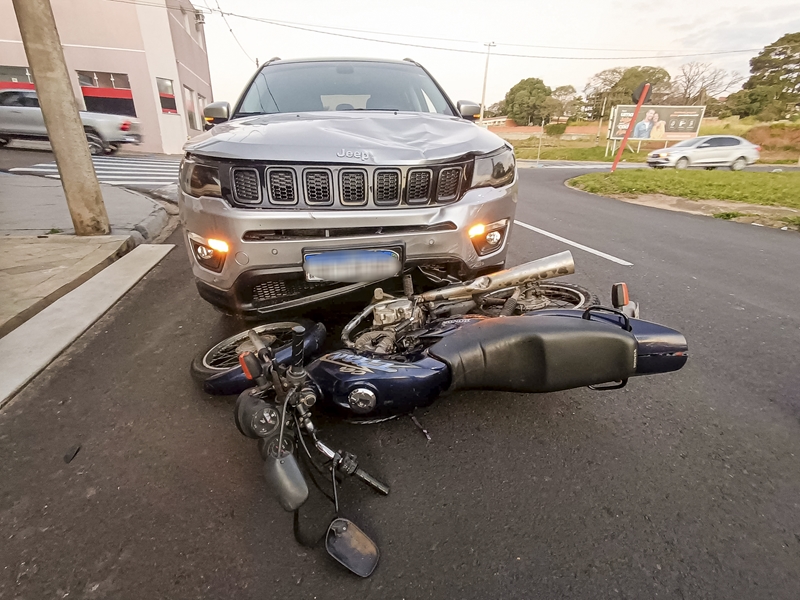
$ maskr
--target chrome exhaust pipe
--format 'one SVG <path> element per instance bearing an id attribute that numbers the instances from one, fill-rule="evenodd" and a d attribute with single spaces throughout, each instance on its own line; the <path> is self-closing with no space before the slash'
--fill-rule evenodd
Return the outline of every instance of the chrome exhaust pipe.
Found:
<path id="1" fill-rule="evenodd" d="M 488 275 L 482 276 L 461 285 L 455 285 L 429 291 L 418 296 L 421 300 L 426 302 L 459 298 L 468 298 L 476 295 L 533 282 L 571 274 L 575 272 L 574 261 L 571 252 L 566 251 L 549 256 Z"/>

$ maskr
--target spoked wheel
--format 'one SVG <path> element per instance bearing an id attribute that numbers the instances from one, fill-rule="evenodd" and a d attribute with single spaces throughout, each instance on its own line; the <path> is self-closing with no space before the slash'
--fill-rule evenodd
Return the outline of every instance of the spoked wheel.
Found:
<path id="1" fill-rule="evenodd" d="M 292 328 L 299 325 L 308 328 L 313 326 L 313 322 L 306 319 L 299 319 L 295 321 L 278 322 L 265 324 L 250 328 L 223 340 L 212 347 L 197 354 L 191 364 L 191 373 L 198 380 L 202 382 L 216 374 L 224 372 L 239 365 L 238 357 L 241 352 L 248 351 L 256 351 L 248 336 L 248 332 L 253 329 L 265 343 L 276 351 L 280 348 L 291 343 L 292 333 Z"/>
<path id="2" fill-rule="evenodd" d="M 526 286 L 517 302 L 517 307 L 514 314 L 520 314 L 545 309 L 584 309 L 590 306 L 599 304 L 599 299 L 587 289 L 578 285 L 567 283 L 541 283 Z M 512 294 L 515 288 L 507 288 L 487 294 L 481 298 L 485 298 L 490 301 L 478 310 L 482 313 L 491 316 L 499 315 L 502 305 L 502 301 L 508 299 Z"/>

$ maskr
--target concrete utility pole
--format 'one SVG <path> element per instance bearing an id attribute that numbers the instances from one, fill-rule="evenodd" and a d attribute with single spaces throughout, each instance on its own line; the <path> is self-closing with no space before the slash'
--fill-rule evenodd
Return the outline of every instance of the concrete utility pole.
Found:
<path id="1" fill-rule="evenodd" d="M 54 153 L 74 228 L 77 235 L 106 235 L 110 233 L 108 217 L 89 151 L 85 133 L 79 115 L 52 10 L 49 0 L 12 0 L 29 65 L 32 71 L 39 101 L 51 145 Z"/>
<path id="2" fill-rule="evenodd" d="M 492 47 L 496 46 L 495 42 L 491 42 L 483 45 L 487 46 L 487 53 L 485 67 L 482 96 L 480 110 L 479 122 L 483 122 L 484 117 L 485 103 L 486 88 L 488 75 L 488 71 L 490 52 Z"/>

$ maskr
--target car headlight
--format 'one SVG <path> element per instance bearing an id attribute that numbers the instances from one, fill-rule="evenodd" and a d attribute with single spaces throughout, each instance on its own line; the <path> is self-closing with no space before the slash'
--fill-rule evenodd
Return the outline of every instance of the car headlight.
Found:
<path id="1" fill-rule="evenodd" d="M 219 171 L 216 167 L 195 163 L 189 160 L 184 160 L 181 164 L 180 179 L 181 189 L 187 194 L 197 197 L 203 196 L 210 197 L 222 198 Z"/>
<path id="2" fill-rule="evenodd" d="M 513 150 L 504 146 L 503 150 L 490 156 L 475 158 L 471 188 L 492 186 L 496 188 L 510 184 L 514 180 L 515 172 L 515 159 Z"/>

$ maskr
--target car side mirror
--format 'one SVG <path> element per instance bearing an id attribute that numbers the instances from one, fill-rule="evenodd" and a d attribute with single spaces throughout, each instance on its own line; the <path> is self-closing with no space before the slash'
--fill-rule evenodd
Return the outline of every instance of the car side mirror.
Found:
<path id="1" fill-rule="evenodd" d="M 480 116 L 480 105 L 473 102 L 461 100 L 457 102 L 457 108 L 461 117 L 470 121 L 476 121 Z"/>
<path id="2" fill-rule="evenodd" d="M 230 117 L 230 103 L 223 101 L 211 103 L 205 106 L 203 113 L 205 124 L 206 131 L 215 125 L 228 121 Z"/>

